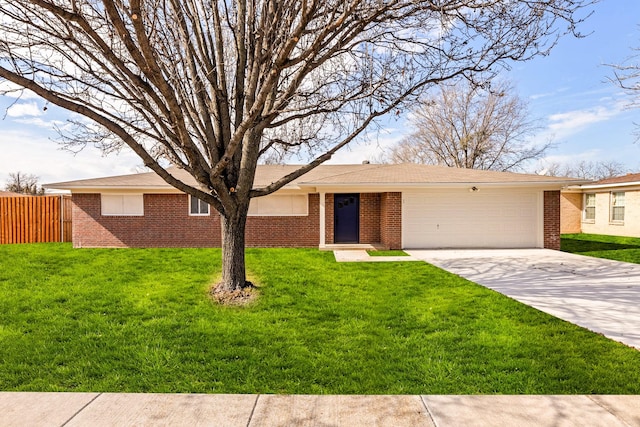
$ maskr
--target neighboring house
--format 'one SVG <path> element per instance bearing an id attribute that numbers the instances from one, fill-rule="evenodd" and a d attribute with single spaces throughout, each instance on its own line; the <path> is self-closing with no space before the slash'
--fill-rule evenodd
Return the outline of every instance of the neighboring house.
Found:
<path id="1" fill-rule="evenodd" d="M 359 165 L 322 165 L 268 196 L 252 199 L 246 231 L 246 245 L 253 247 L 309 247 L 330 248 L 336 245 L 369 244 L 392 248 L 510 248 L 533 247 L 559 248 L 560 218 L 560 189 L 566 185 L 584 182 L 565 178 L 409 164 L 382 165 L 363 164 Z M 219 247 L 221 243 L 220 221 L 216 212 L 206 204 L 175 189 L 152 172 L 148 173 L 47 184 L 46 188 L 71 190 L 73 202 L 73 242 L 75 247 Z M 254 186 L 261 187 L 296 169 L 296 165 L 260 165 L 257 170 Z M 183 170 L 173 168 L 170 172 L 180 179 L 193 183 L 193 179 Z"/>
<path id="2" fill-rule="evenodd" d="M 602 180 L 578 186 L 571 186 L 562 192 L 561 205 L 561 233 L 584 233 L 640 237 L 640 173 L 636 173 Z"/>

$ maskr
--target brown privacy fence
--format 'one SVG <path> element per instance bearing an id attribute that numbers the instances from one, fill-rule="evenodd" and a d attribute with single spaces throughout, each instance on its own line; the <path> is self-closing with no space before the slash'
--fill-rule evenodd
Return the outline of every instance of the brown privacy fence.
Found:
<path id="1" fill-rule="evenodd" d="M 28 196 L 26 197 L 0 197 L 0 244 L 48 242 L 64 242 L 71 241 L 71 232 L 72 228 L 71 217 L 71 198 L 67 196 Z"/>

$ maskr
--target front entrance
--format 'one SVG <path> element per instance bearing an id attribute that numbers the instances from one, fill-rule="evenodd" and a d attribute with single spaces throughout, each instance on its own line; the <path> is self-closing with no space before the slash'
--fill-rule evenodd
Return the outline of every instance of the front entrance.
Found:
<path id="1" fill-rule="evenodd" d="M 334 243 L 359 243 L 359 194 L 334 194 Z"/>

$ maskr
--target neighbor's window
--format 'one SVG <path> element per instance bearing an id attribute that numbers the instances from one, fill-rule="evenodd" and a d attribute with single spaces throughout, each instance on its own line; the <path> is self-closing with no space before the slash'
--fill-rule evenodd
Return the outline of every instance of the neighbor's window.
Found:
<path id="1" fill-rule="evenodd" d="M 625 206 L 625 192 L 611 192 L 611 222 L 624 222 Z"/>
<path id="2" fill-rule="evenodd" d="M 594 221 L 595 219 L 596 194 L 590 193 L 592 194 L 584 194 L 584 220 L 590 221 Z"/>
<path id="3" fill-rule="evenodd" d="M 113 194 L 101 194 L 101 211 L 103 216 L 144 216 L 144 203 L 143 194 L 111 195 Z"/>
<path id="4" fill-rule="evenodd" d="M 308 215 L 308 199 L 307 195 L 270 195 L 251 199 L 248 214 L 250 216 L 304 216 Z"/>
<path id="5" fill-rule="evenodd" d="M 190 201 L 190 215 L 209 215 L 209 204 L 197 198 L 190 195 L 189 197 Z"/>

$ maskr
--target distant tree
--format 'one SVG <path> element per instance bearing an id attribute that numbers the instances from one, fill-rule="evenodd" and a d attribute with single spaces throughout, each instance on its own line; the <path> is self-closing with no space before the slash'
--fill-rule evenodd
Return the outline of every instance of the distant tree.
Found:
<path id="1" fill-rule="evenodd" d="M 95 144 L 108 152 L 127 144 L 146 165 L 176 189 L 209 203 L 220 214 L 222 234 L 222 279 L 220 290 L 235 292 L 247 286 L 245 264 L 245 227 L 251 198 L 269 195 L 331 158 L 337 151 L 359 137 L 385 115 L 412 104 L 425 88 L 463 76 L 485 81 L 510 61 L 525 60 L 550 51 L 562 35 L 576 32 L 585 8 L 596 0 L 463 0 L 453 1 L 377 0 L 178 0 L 156 1 L 134 0 L 1 0 L 0 5 L 0 77 L 21 88 L 29 89 L 51 104 L 76 113 L 78 130 L 70 135 L 70 142 Z M 303 150 L 305 165 L 261 188 L 253 187 L 257 164 L 272 153 Z M 172 174 L 171 164 L 186 171 L 194 179 L 182 181 Z"/>
<path id="2" fill-rule="evenodd" d="M 526 103 L 515 94 L 514 88 L 508 83 L 503 81 L 494 83 L 489 87 L 478 86 L 469 81 L 462 81 L 455 85 L 441 84 L 432 95 L 425 98 L 412 112 L 410 120 L 411 134 L 390 150 L 387 157 L 393 163 L 408 162 L 444 165 L 452 167 L 504 171 L 521 170 L 526 163 L 543 156 L 551 144 L 549 143 L 540 146 L 532 145 L 528 141 L 538 128 L 536 121 L 531 118 Z"/>
<path id="3" fill-rule="evenodd" d="M 35 175 L 23 173 L 19 171 L 14 173 L 9 173 L 9 177 L 6 182 L 5 189 L 4 190 L 22 194 L 37 195 L 44 195 L 44 189 L 38 186 L 38 182 L 39 178 Z"/>
<path id="4" fill-rule="evenodd" d="M 539 173 L 551 176 L 558 176 L 578 178 L 595 181 L 599 180 L 623 175 L 629 172 L 629 169 L 622 163 L 614 161 L 583 161 L 573 164 L 564 164 L 556 162 L 544 165 Z"/>

